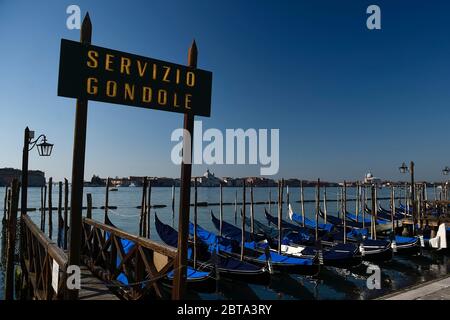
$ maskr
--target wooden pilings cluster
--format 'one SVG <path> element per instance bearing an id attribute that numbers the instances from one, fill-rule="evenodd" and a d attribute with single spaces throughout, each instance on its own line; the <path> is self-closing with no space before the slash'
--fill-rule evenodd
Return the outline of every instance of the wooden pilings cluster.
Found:
<path id="1" fill-rule="evenodd" d="M 148 177 L 144 177 L 143 180 L 142 191 L 140 219 L 139 220 L 139 235 L 145 237 L 150 238 L 151 222 L 151 190 L 152 188 L 151 181 Z M 172 189 L 172 195 L 173 213 L 174 211 L 174 189 Z"/>

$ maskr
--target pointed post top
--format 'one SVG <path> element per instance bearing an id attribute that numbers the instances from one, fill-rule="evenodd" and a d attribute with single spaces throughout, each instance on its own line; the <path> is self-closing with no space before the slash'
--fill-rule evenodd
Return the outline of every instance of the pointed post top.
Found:
<path id="1" fill-rule="evenodd" d="M 82 23 L 81 30 L 80 42 L 89 44 L 91 43 L 92 29 L 92 24 L 90 18 L 89 13 L 87 12 L 84 18 Z"/>
<path id="2" fill-rule="evenodd" d="M 189 50 L 188 55 L 188 66 L 196 68 L 197 66 L 197 61 L 198 51 L 195 39 L 194 39 Z"/>

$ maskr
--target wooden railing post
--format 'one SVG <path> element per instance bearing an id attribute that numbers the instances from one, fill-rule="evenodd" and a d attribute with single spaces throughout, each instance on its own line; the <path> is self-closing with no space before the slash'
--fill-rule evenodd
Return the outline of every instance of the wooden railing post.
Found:
<path id="1" fill-rule="evenodd" d="M 18 180 L 14 179 L 12 183 L 11 190 L 11 198 L 9 208 L 8 232 L 7 255 L 6 259 L 5 294 L 5 300 L 13 300 L 14 286 L 14 265 L 16 237 L 17 218 L 19 195 L 19 188 L 20 188 Z"/>

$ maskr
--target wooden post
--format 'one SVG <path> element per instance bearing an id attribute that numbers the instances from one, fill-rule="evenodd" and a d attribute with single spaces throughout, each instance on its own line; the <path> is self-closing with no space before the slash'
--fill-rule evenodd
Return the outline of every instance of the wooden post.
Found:
<path id="1" fill-rule="evenodd" d="M 63 239 L 61 238 L 62 234 L 63 233 L 60 232 L 64 230 L 64 226 L 62 214 L 62 183 L 63 182 L 59 181 L 58 186 L 58 228 L 57 243 L 59 247 L 63 247 Z"/>
<path id="2" fill-rule="evenodd" d="M 7 215 L 7 201 L 8 187 L 5 187 L 4 201 L 3 218 L 3 224 L 4 224 L 7 218 L 6 219 Z"/>
<path id="3" fill-rule="evenodd" d="M 69 265 L 80 266 L 81 241 L 82 227 L 82 210 L 83 194 L 84 180 L 85 158 L 86 136 L 88 101 L 81 99 L 77 99 L 76 106 L 75 120 L 74 141 L 72 168 L 72 181 L 70 227 Z M 92 26 L 88 12 L 83 20 L 80 35 L 80 42 L 84 44 L 91 44 Z M 68 298 L 75 301 L 78 297 L 78 290 L 68 290 Z"/>
<path id="4" fill-rule="evenodd" d="M 271 197 L 271 187 L 269 187 L 269 195 L 268 208 L 269 214 L 273 213 L 271 211 L 272 202 Z"/>
<path id="5" fill-rule="evenodd" d="M 300 194 L 302 218 L 302 226 L 305 227 L 305 214 L 304 197 L 304 192 L 303 183 L 301 179 L 300 184 Z"/>
<path id="6" fill-rule="evenodd" d="M 184 114 L 184 132 L 189 134 L 189 138 L 185 135 L 183 138 L 183 156 L 181 168 L 181 177 L 180 200 L 178 235 L 177 258 L 175 261 L 175 268 L 174 287 L 172 293 L 173 299 L 178 300 L 183 298 L 185 289 L 186 275 L 188 241 L 189 229 L 190 193 L 192 162 L 192 140 L 194 129 L 194 116 L 190 114 Z M 189 51 L 188 58 L 188 67 L 197 68 L 197 57 L 198 53 L 196 44 L 194 40 Z"/>
<path id="7" fill-rule="evenodd" d="M 47 185 L 45 185 L 44 188 L 44 211 L 42 223 L 42 232 L 45 232 L 45 218 L 47 214 Z"/>
<path id="8" fill-rule="evenodd" d="M 106 224 L 108 214 L 109 200 L 109 192 L 110 178 L 108 177 L 106 181 L 105 195 L 104 212 L 104 223 Z"/>
<path id="9" fill-rule="evenodd" d="M 355 210 L 356 218 L 356 222 L 358 222 L 359 211 L 360 205 L 360 187 L 359 182 L 357 182 L 356 191 L 356 206 Z"/>
<path id="10" fill-rule="evenodd" d="M 347 241 L 347 227 L 346 220 L 347 202 L 347 191 L 346 182 L 344 179 L 343 192 L 343 215 L 342 213 L 343 218 L 344 236 L 344 245 Z"/>
<path id="11" fill-rule="evenodd" d="M 317 241 L 319 233 L 318 228 L 318 223 L 319 219 L 318 219 L 320 207 L 320 179 L 317 180 L 316 193 L 316 200 L 315 225 L 315 237 L 316 241 Z"/>
<path id="12" fill-rule="evenodd" d="M 67 249 L 68 241 L 68 233 L 69 229 L 68 224 L 68 208 L 69 188 L 68 181 L 65 177 L 64 182 L 64 249 Z"/>
<path id="13" fill-rule="evenodd" d="M 244 178 L 243 183 L 243 202 L 241 216 L 242 221 L 241 222 L 241 228 L 242 232 L 241 237 L 241 253 L 240 258 L 242 262 L 244 256 L 245 238 L 245 228 L 246 208 L 246 182 Z"/>
<path id="14" fill-rule="evenodd" d="M 281 253 L 281 221 L 282 213 L 281 215 L 282 201 L 282 182 L 280 181 L 278 181 L 278 224 L 278 248 L 277 246 L 278 253 Z"/>
<path id="15" fill-rule="evenodd" d="M 150 238 L 151 222 L 151 193 L 152 189 L 151 180 L 149 177 L 148 182 L 148 189 L 147 208 L 147 238 Z"/>
<path id="16" fill-rule="evenodd" d="M 251 224 L 250 226 L 252 238 L 254 235 L 254 197 L 253 188 L 253 184 L 252 182 L 250 189 L 250 213 Z"/>
<path id="17" fill-rule="evenodd" d="M 92 219 L 92 195 L 91 193 L 87 193 L 86 195 L 87 199 L 87 212 L 86 217 L 90 219 Z"/>
<path id="18" fill-rule="evenodd" d="M 365 228 L 365 215 L 367 203 L 366 190 L 366 186 L 365 184 L 363 189 L 362 187 L 362 205 L 362 217 L 363 221 L 362 222 L 363 228 Z"/>
<path id="19" fill-rule="evenodd" d="M 220 184 L 219 190 L 220 194 L 219 205 L 219 213 L 220 223 L 219 232 L 220 236 L 222 236 L 222 232 L 223 218 L 223 193 L 222 184 Z"/>
<path id="20" fill-rule="evenodd" d="M 45 215 L 44 204 L 45 201 L 44 196 L 44 187 L 46 186 L 42 186 L 40 190 L 40 210 L 41 217 L 40 218 L 40 228 L 42 232 L 44 229 L 44 224 L 45 218 L 44 220 Z"/>
<path id="21" fill-rule="evenodd" d="M 198 198 L 197 181 L 197 177 L 195 177 L 194 182 L 194 252 L 193 256 L 194 260 L 194 268 L 196 268 L 197 256 L 197 234 L 198 214 Z"/>
<path id="22" fill-rule="evenodd" d="M 52 220 L 52 190 L 53 184 L 51 176 L 49 179 L 48 186 L 48 228 L 49 226 L 48 235 L 51 240 L 52 238 L 53 225 Z"/>
<path id="23" fill-rule="evenodd" d="M 144 177 L 143 180 L 142 188 L 141 207 L 140 217 L 139 224 L 139 235 L 142 236 L 144 231 L 145 209 L 146 203 L 146 199 L 147 181 L 147 177 Z"/>
<path id="24" fill-rule="evenodd" d="M 235 194 L 234 209 L 234 216 L 235 226 L 237 222 L 237 190 L 235 190 Z"/>
<path id="25" fill-rule="evenodd" d="M 372 189 L 371 198 L 372 205 L 371 222 L 371 238 L 376 240 L 376 226 L 375 228 L 376 220 L 376 208 L 375 189 L 375 185 L 372 185 Z"/>
<path id="26" fill-rule="evenodd" d="M 17 216 L 18 209 L 19 191 L 20 186 L 18 180 L 14 179 L 12 183 L 11 190 L 11 198 L 9 208 L 9 216 L 8 225 L 9 225 L 7 249 L 6 265 L 5 284 L 5 300 L 13 300 L 14 292 L 14 264 L 15 248 L 16 238 Z"/>
<path id="27" fill-rule="evenodd" d="M 392 223 L 391 229 L 393 233 L 395 230 L 394 222 L 395 204 L 395 195 L 394 186 L 392 183 L 391 188 L 391 225 Z"/>
<path id="28" fill-rule="evenodd" d="M 172 188 L 172 192 L 171 196 L 172 202 L 172 217 L 174 220 L 175 216 L 175 185 L 173 185 Z"/>
<path id="29" fill-rule="evenodd" d="M 326 187 L 324 187 L 324 202 L 323 200 L 324 206 L 324 222 L 327 223 L 327 194 Z"/>

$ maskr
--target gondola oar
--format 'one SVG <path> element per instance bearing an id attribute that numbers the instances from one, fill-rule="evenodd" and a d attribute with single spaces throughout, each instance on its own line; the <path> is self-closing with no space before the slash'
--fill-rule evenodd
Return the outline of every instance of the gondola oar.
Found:
<path id="1" fill-rule="evenodd" d="M 317 180 L 316 193 L 316 200 L 315 225 L 315 239 L 318 239 L 319 234 L 318 227 L 318 221 L 320 206 L 320 202 L 319 204 L 320 198 L 320 179 Z"/>

